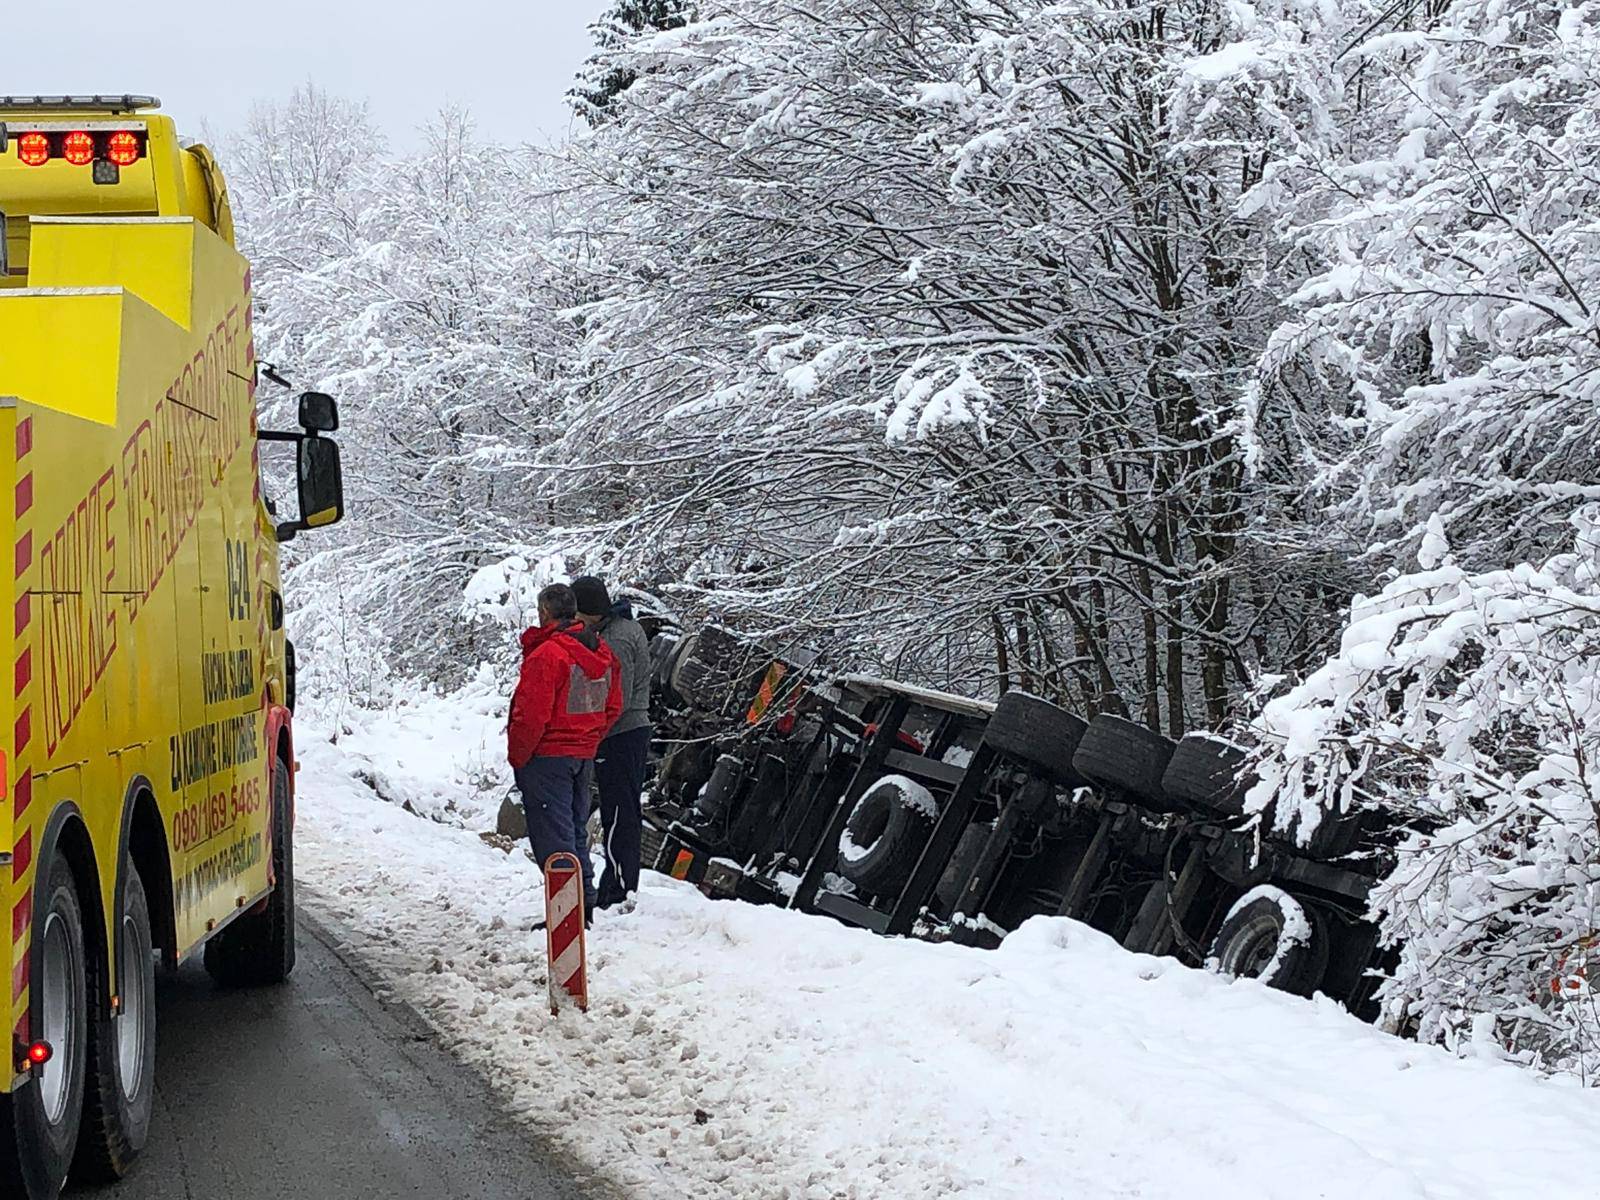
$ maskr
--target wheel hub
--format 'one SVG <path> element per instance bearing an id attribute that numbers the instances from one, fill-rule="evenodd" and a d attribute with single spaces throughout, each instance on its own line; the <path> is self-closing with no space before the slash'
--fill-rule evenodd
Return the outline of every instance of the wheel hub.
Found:
<path id="1" fill-rule="evenodd" d="M 42 1021 L 41 1037 L 53 1048 L 52 1056 L 39 1070 L 40 1093 L 46 1117 L 51 1125 L 58 1125 L 65 1115 L 68 1098 L 68 1073 L 77 1056 L 78 1040 L 81 1034 L 78 1015 L 81 1010 L 77 995 L 77 946 L 65 921 L 59 913 L 52 911 L 46 917 L 41 935 L 43 943 L 40 1010 Z"/>
<path id="2" fill-rule="evenodd" d="M 147 968 L 150 950 L 141 931 L 131 915 L 124 915 L 118 949 L 120 1011 L 115 1025 L 120 1079 L 124 1095 L 130 1099 L 138 1095 L 145 1066 L 145 1050 L 148 1016 L 152 999 L 149 995 L 150 974 Z"/>
<path id="3" fill-rule="evenodd" d="M 1222 965 L 1224 973 L 1235 978 L 1260 978 L 1276 957 L 1279 945 L 1280 933 L 1275 921 L 1264 918 L 1255 921 L 1240 935 Z"/>

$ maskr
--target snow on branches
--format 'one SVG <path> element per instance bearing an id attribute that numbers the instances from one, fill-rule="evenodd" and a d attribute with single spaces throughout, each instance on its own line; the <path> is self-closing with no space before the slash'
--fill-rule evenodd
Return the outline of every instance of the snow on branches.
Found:
<path id="1" fill-rule="evenodd" d="M 1308 40 L 1309 56 L 1324 63 L 1331 124 L 1319 108 L 1280 128 L 1279 148 L 1244 205 L 1275 214 L 1277 233 L 1307 265 L 1289 318 L 1268 339 L 1255 400 L 1298 379 L 1333 394 L 1333 435 L 1319 442 L 1321 486 L 1342 517 L 1372 530 L 1368 557 L 1396 565 L 1410 547 L 1419 565 L 1352 606 L 1338 653 L 1261 713 L 1262 762 L 1252 802 L 1303 835 L 1356 809 L 1390 832 L 1389 872 L 1372 895 L 1372 909 L 1399 958 L 1381 993 L 1389 1021 L 1450 1044 L 1506 1046 L 1529 1062 L 1592 1073 L 1600 1058 L 1588 969 L 1600 896 L 1600 797 L 1595 778 L 1600 740 L 1599 480 L 1593 450 L 1600 424 L 1600 236 L 1596 229 L 1595 131 L 1600 114 L 1600 5 L 1461 0 L 1401 13 L 1350 3 Z"/>
<path id="2" fill-rule="evenodd" d="M 1382 992 L 1389 1021 L 1449 1042 L 1484 1036 L 1483 1016 L 1494 1018 L 1503 1042 L 1552 1066 L 1600 1067 L 1600 1045 L 1584 964 L 1600 922 L 1600 614 L 1600 510 L 1579 512 L 1573 548 L 1538 565 L 1472 573 L 1445 559 L 1394 580 L 1378 596 L 1354 602 L 1338 653 L 1300 685 L 1266 705 L 1255 729 L 1268 748 L 1249 802 L 1258 810 L 1275 800 L 1277 824 L 1308 836 L 1321 821 L 1357 810 L 1380 810 L 1400 835 L 1391 870 L 1372 898 L 1386 938 L 1398 946 L 1399 962 Z"/>
<path id="3" fill-rule="evenodd" d="M 1368 25 L 1328 59 L 1343 99 L 1338 126 L 1301 139 L 1269 167 L 1251 202 L 1275 209 L 1281 233 L 1303 253 L 1312 270 L 1292 299 L 1301 312 L 1273 335 L 1265 358 L 1270 371 L 1303 370 L 1307 358 L 1350 388 L 1349 421 L 1364 437 L 1364 454 L 1329 464 L 1329 479 L 1388 543 L 1413 543 L 1432 514 L 1441 513 L 1463 560 L 1483 567 L 1542 557 L 1559 548 L 1570 512 L 1600 497 L 1600 476 L 1592 450 L 1600 430 L 1600 184 L 1595 168 L 1600 122 L 1600 6 L 1523 0 L 1459 0 L 1430 6 L 1411 26 Z"/>

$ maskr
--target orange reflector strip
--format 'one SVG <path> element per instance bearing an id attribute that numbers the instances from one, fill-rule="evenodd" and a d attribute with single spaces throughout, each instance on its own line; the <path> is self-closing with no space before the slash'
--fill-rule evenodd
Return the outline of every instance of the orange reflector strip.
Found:
<path id="1" fill-rule="evenodd" d="M 763 679 L 755 699 L 747 713 L 747 724 L 756 724 L 770 707 L 775 696 L 777 687 L 786 673 L 785 665 L 776 661 L 771 666 Z"/>
<path id="2" fill-rule="evenodd" d="M 685 880 L 694 859 L 693 854 L 687 850 L 679 850 L 670 872 L 672 877 L 679 880 Z"/>

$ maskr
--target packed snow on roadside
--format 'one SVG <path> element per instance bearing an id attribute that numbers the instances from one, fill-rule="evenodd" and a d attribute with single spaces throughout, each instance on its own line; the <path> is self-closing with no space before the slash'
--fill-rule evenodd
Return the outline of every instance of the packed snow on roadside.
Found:
<path id="1" fill-rule="evenodd" d="M 888 939 L 776 908 L 707 900 L 687 885 L 649 874 L 635 912 L 600 914 L 590 940 L 592 1011 L 551 1017 L 546 1007 L 540 890 L 528 855 L 487 844 L 474 830 L 422 818 L 380 798 L 364 780 L 378 767 L 394 794 L 437 796 L 440 811 L 460 816 L 483 807 L 473 786 L 486 734 L 474 704 L 450 719 L 443 701 L 427 720 L 413 712 L 329 739 L 329 729 L 302 728 L 297 865 L 307 905 L 338 929 L 393 994 L 421 1010 L 451 1050 L 497 1085 L 512 1111 L 621 1189 L 639 1197 L 780 1200 L 1117 1197 L 1450 1200 L 1579 1195 L 1583 1147 L 1600 1144 L 1600 1096 L 1569 1083 L 1546 1082 L 1496 1059 L 1492 1046 L 1467 1061 L 1382 1035 L 1321 998 L 1310 1002 L 1125 951 L 1102 935 L 1065 919 L 1033 919 L 992 952 Z"/>

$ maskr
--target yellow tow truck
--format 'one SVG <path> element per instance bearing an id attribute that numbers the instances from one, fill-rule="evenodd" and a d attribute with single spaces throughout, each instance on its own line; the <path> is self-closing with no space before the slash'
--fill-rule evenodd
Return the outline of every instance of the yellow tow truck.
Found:
<path id="1" fill-rule="evenodd" d="M 258 431 L 250 266 L 236 250 L 224 177 L 206 147 L 185 143 L 152 98 L 125 96 L 0 97 L 0 544 L 8 587 L 0 611 L 0 800 L 0 902 L 10 917 L 9 985 L 0 987 L 0 1017 L 11 1034 L 11 1070 L 0 1077 L 0 1194 L 51 1198 L 72 1180 L 119 1178 L 147 1141 L 154 1093 L 155 959 L 173 967 L 198 952 L 220 984 L 239 987 L 282 981 L 294 966 L 292 656 L 283 627 L 277 544 L 340 519 L 343 509 L 335 401 L 320 392 L 299 397 L 300 431 Z M 258 446 L 267 439 L 296 444 L 299 516 L 279 523 L 263 491 Z"/>

